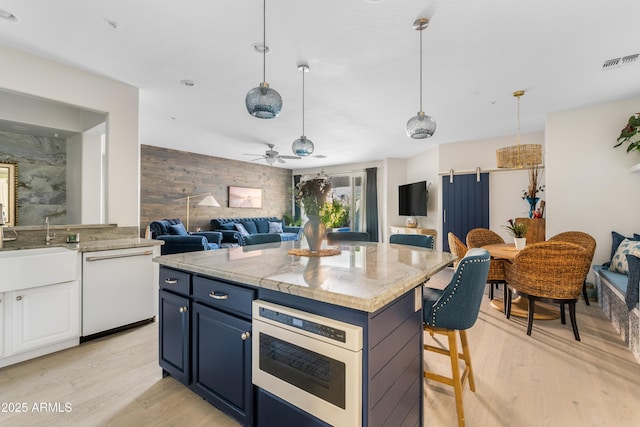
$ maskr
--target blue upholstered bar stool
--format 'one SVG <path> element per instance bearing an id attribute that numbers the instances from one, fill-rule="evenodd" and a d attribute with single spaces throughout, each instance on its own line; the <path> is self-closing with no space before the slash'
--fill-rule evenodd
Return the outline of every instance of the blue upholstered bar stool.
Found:
<path id="1" fill-rule="evenodd" d="M 345 242 L 354 241 L 370 241 L 368 233 L 364 232 L 327 232 L 326 236 L 329 243 L 341 241 Z"/>
<path id="2" fill-rule="evenodd" d="M 433 236 L 429 235 L 409 234 L 393 234 L 389 236 L 389 243 L 396 244 L 400 244 L 426 248 L 430 249 L 434 249 L 434 240 Z"/>
<path id="3" fill-rule="evenodd" d="M 452 377 L 447 377 L 424 370 L 425 378 L 449 385 L 454 387 L 459 427 L 465 425 L 462 395 L 462 387 L 468 378 L 470 391 L 475 391 L 472 365 L 467 342 L 466 330 L 473 326 L 477 319 L 490 265 L 490 255 L 485 249 L 474 248 L 469 250 L 459 263 L 449 284 L 443 289 L 423 288 L 423 329 L 432 335 L 437 334 L 447 335 L 449 349 L 424 344 L 425 350 L 449 356 L 451 361 Z M 458 352 L 456 331 L 458 331 L 462 347 L 462 353 Z M 464 360 L 464 370 L 460 372 L 460 359 Z"/>

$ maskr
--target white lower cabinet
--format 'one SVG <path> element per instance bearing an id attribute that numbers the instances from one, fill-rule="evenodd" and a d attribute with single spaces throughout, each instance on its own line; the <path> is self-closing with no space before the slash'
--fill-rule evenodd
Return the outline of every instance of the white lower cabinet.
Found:
<path id="1" fill-rule="evenodd" d="M 3 326 L 4 351 L 0 360 L 0 367 L 15 363 L 55 351 L 70 347 L 79 343 L 81 323 L 81 310 L 80 281 L 67 282 L 43 286 L 4 293 L 2 300 L 4 325 Z"/>
<path id="2" fill-rule="evenodd" d="M 10 298 L 13 308 L 12 324 L 13 335 L 12 339 L 13 347 L 13 353 L 18 353 L 80 336 L 80 296 L 79 281 L 58 284 L 10 292 L 6 294 Z"/>
<path id="3" fill-rule="evenodd" d="M 0 292 L 0 358 L 2 358 L 4 354 L 4 293 Z"/>

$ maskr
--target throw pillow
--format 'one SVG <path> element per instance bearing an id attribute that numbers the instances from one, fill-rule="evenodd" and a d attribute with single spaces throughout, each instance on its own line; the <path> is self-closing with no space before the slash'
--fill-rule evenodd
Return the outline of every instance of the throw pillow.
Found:
<path id="1" fill-rule="evenodd" d="M 252 220 L 248 220 L 244 221 L 240 221 L 240 222 L 244 227 L 249 234 L 256 234 L 258 233 L 257 228 L 254 221 Z"/>
<path id="2" fill-rule="evenodd" d="M 236 230 L 235 223 L 231 222 L 227 223 L 220 224 L 220 229 L 223 230 L 229 230 L 234 231 Z"/>
<path id="3" fill-rule="evenodd" d="M 627 237 L 617 232 L 613 231 L 612 232 L 612 245 L 611 250 L 610 261 L 612 261 L 617 249 L 622 242 L 622 241 L 626 239 L 631 240 L 640 240 L 640 239 L 636 238 L 634 234 L 634 237 Z"/>
<path id="4" fill-rule="evenodd" d="M 268 233 L 283 233 L 283 227 L 281 222 L 269 222 L 269 228 Z"/>
<path id="5" fill-rule="evenodd" d="M 169 224 L 168 228 L 169 232 L 169 234 L 174 235 L 189 235 L 189 234 L 182 223 L 178 223 L 180 224 Z"/>
<path id="6" fill-rule="evenodd" d="M 243 224 L 236 223 L 235 226 L 236 230 L 243 236 L 246 236 L 250 234 L 243 225 Z"/>
<path id="7" fill-rule="evenodd" d="M 626 257 L 628 265 L 628 280 L 627 289 L 625 297 L 625 301 L 629 310 L 631 310 L 639 303 L 640 297 L 640 259 L 637 255 L 627 254 Z"/>
<path id="8" fill-rule="evenodd" d="M 269 231 L 269 221 L 267 220 L 259 219 L 254 220 L 257 229 L 257 233 L 268 233 Z"/>
<path id="9" fill-rule="evenodd" d="M 617 249 L 615 254 L 611 262 L 610 270 L 616 272 L 627 275 L 628 271 L 628 264 L 626 255 L 629 254 L 640 256 L 640 241 L 636 241 L 625 239 L 620 244 Z"/>

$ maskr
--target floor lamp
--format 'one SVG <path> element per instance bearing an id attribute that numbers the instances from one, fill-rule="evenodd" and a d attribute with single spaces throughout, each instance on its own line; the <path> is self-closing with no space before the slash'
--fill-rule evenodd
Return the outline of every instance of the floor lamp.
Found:
<path id="1" fill-rule="evenodd" d="M 190 201 L 192 198 L 196 198 L 200 197 L 205 196 L 201 201 L 196 204 L 196 206 L 219 207 L 220 206 L 216 199 L 209 193 L 203 193 L 201 194 L 188 196 L 183 198 L 175 199 L 174 201 L 186 200 L 186 228 L 189 232 L 189 221 L 190 205 Z"/>

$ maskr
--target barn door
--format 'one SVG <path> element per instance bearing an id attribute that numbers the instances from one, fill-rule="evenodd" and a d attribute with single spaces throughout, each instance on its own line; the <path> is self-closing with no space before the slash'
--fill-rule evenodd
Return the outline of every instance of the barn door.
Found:
<path id="1" fill-rule="evenodd" d="M 461 241 L 465 242 L 467 232 L 472 229 L 480 227 L 489 228 L 489 174 L 484 172 L 479 174 L 454 175 L 452 178 L 448 175 L 442 177 L 443 223 L 443 250 L 449 252 L 448 237 L 448 232 L 453 232 Z"/>

